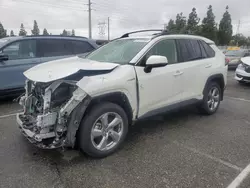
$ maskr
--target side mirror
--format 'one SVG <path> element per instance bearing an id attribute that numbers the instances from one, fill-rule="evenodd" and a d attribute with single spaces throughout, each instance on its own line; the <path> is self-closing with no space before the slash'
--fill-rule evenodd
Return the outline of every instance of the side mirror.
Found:
<path id="1" fill-rule="evenodd" d="M 149 57 L 146 62 L 146 67 L 145 65 L 144 71 L 147 73 L 152 72 L 150 71 L 154 68 L 167 66 L 166 65 L 168 64 L 168 60 L 165 56 L 153 55 Z"/>
<path id="2" fill-rule="evenodd" d="M 8 55 L 6 55 L 2 53 L 0 53 L 0 63 L 1 61 L 5 61 L 9 60 L 9 59 Z"/>

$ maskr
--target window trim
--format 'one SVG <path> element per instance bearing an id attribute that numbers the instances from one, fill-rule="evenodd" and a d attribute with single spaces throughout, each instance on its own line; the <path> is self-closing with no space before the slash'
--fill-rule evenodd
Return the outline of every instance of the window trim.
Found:
<path id="1" fill-rule="evenodd" d="M 38 39 L 30 38 L 32 39 L 26 38 L 28 39 L 24 38 L 26 39 L 19 39 L 11 42 L 2 47 L 0 50 L 1 51 L 3 52 L 4 49 L 9 46 L 13 44 L 14 43 L 21 42 L 22 41 L 35 40 L 36 42 L 36 56 L 37 54 L 37 41 L 36 40 Z M 17 60 L 30 59 L 41 58 L 39 57 L 35 56 L 37 57 L 24 58 L 12 59 L 7 60 L 9 61 L 13 61 Z"/>
<path id="2" fill-rule="evenodd" d="M 145 56 L 154 46 L 160 42 L 164 41 L 165 40 L 173 40 L 175 44 L 177 58 L 177 62 L 175 63 L 169 63 L 166 65 L 171 65 L 181 63 L 179 62 L 178 51 L 177 46 L 176 39 L 172 38 L 162 38 L 162 39 L 155 41 L 144 53 L 137 61 L 134 65 L 133 63 L 134 66 L 144 67 L 144 65 L 141 65 L 141 62 Z"/>

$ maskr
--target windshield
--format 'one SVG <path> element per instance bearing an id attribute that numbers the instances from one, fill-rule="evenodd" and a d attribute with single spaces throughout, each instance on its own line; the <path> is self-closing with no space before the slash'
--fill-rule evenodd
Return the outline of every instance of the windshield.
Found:
<path id="1" fill-rule="evenodd" d="M 86 57 L 88 59 L 97 61 L 102 62 L 108 62 L 121 64 L 125 64 L 131 61 L 135 55 L 150 41 L 147 39 L 123 39 L 121 40 L 116 40 L 105 45 L 94 51 Z"/>
<path id="2" fill-rule="evenodd" d="M 228 51 L 224 54 L 227 56 L 234 56 L 239 57 L 243 56 L 244 52 L 245 51 L 239 50 L 231 50 L 233 51 Z"/>

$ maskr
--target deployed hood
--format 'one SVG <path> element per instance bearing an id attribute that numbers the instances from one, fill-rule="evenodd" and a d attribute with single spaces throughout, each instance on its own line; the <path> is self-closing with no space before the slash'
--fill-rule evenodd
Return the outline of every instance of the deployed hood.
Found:
<path id="1" fill-rule="evenodd" d="M 61 59 L 40 64 L 31 68 L 23 73 L 30 80 L 38 82 L 49 82 L 63 78 L 71 75 L 76 73 L 81 70 L 97 71 L 106 70 L 111 70 L 120 65 L 119 64 L 102 62 L 92 61 L 92 60 L 80 58 L 76 56 L 76 57 Z"/>
<path id="2" fill-rule="evenodd" d="M 243 57 L 245 58 L 241 58 L 241 61 L 245 64 L 249 65 L 250 67 L 250 57 Z"/>

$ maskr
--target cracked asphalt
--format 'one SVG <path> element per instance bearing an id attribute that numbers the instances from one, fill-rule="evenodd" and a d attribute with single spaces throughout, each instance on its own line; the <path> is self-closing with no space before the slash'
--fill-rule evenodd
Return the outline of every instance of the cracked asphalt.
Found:
<path id="1" fill-rule="evenodd" d="M 14 114 L 21 108 L 10 100 L 0 101 L 0 188 L 65 188 L 63 187 L 103 188 L 175 188 L 214 188 L 227 187 L 250 162 L 250 117 L 249 113 L 250 109 L 250 85 L 239 85 L 233 78 L 233 73 L 231 70 L 228 74 L 228 83 L 224 99 L 218 112 L 212 116 L 202 116 L 193 108 L 184 109 L 162 116 L 155 117 L 149 120 L 140 122 L 131 128 L 127 139 L 122 149 L 113 155 L 104 159 L 92 159 L 74 150 L 41 150 L 31 145 L 20 133 L 16 125 Z M 243 181 L 240 187 L 250 187 L 250 176 Z"/>

